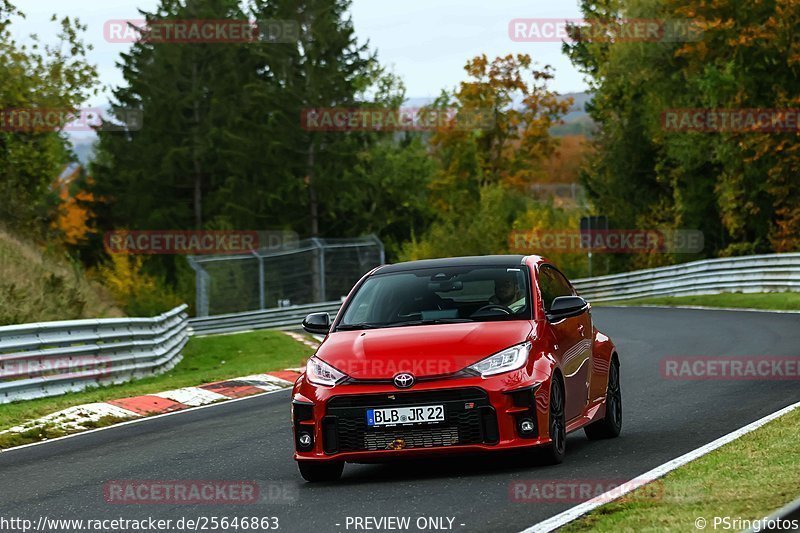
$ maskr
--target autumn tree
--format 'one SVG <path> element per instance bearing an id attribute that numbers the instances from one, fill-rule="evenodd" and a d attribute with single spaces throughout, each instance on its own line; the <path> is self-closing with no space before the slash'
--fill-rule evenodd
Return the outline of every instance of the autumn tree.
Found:
<path id="1" fill-rule="evenodd" d="M 698 1 L 587 0 L 580 3 L 587 21 L 604 23 L 638 19 L 688 22 L 689 30 L 682 38 L 648 41 L 580 39 L 580 32 L 572 33 L 576 39 L 563 47 L 576 65 L 586 74 L 594 96 L 588 111 L 599 127 L 588 164 L 584 167 L 583 180 L 597 210 L 609 216 L 615 228 L 701 229 L 705 236 L 706 256 L 792 251 L 800 248 L 800 192 L 797 131 L 766 131 L 739 129 L 724 131 L 673 131 L 666 127 L 662 117 L 667 110 L 695 109 L 714 110 L 769 109 L 796 109 L 800 92 L 800 58 L 795 32 L 800 18 L 800 4 L 795 0 L 775 0 L 745 4 L 729 0 Z M 684 257 L 641 256 L 628 260 L 615 258 L 620 269 L 688 259 Z"/>
<path id="2" fill-rule="evenodd" d="M 49 228 L 53 218 L 57 197 L 52 187 L 53 181 L 72 158 L 65 135 L 57 130 L 33 130 L 13 124 L 13 110 L 48 109 L 73 112 L 93 91 L 92 87 L 96 79 L 96 69 L 85 61 L 85 53 L 91 48 L 83 43 L 81 35 L 86 28 L 70 16 L 57 21 L 59 29 L 56 43 L 43 43 L 33 35 L 31 44 L 25 45 L 14 40 L 10 28 L 14 19 L 24 15 L 7 0 L 0 0 L 0 112 L 3 116 L 0 132 L 0 221 L 18 231 L 40 233 Z"/>
<path id="3" fill-rule="evenodd" d="M 546 87 L 553 74 L 548 66 L 539 69 L 528 54 L 499 57 L 491 61 L 485 56 L 479 56 L 467 62 L 465 69 L 468 78 L 452 93 L 444 92 L 431 107 L 430 112 L 451 112 L 453 118 L 435 129 L 430 139 L 431 151 L 438 168 L 430 188 L 437 218 L 428 232 L 405 247 L 405 257 L 410 258 L 451 255 L 501 253 L 508 250 L 508 238 L 515 219 L 527 209 L 527 188 L 544 175 L 544 164 L 557 146 L 557 140 L 550 136 L 549 130 L 569 108 L 571 101 L 562 99 Z"/>

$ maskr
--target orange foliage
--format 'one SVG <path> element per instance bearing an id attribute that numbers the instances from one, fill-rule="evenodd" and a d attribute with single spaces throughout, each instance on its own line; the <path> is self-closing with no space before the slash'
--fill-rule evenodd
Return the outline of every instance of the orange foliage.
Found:
<path id="1" fill-rule="evenodd" d="M 558 147 L 550 156 L 544 164 L 546 178 L 541 183 L 574 183 L 578 182 L 580 169 L 584 157 L 591 147 L 584 135 L 568 135 L 560 138 Z"/>
<path id="2" fill-rule="evenodd" d="M 499 57 L 489 61 L 485 55 L 475 57 L 466 64 L 465 69 L 469 77 L 454 94 L 438 101 L 438 105 L 453 106 L 465 115 L 485 118 L 480 127 L 470 130 L 447 125 L 437 129 L 431 139 L 434 152 L 444 164 L 443 173 L 434 184 L 433 189 L 462 188 L 469 182 L 479 186 L 498 185 L 523 190 L 543 176 L 543 164 L 557 147 L 557 141 L 549 135 L 550 127 L 558 123 L 572 103 L 570 99 L 560 99 L 557 94 L 547 89 L 546 83 L 554 77 L 549 66 L 538 69 L 528 54 Z"/>
<path id="3" fill-rule="evenodd" d="M 795 109 L 800 105 L 800 99 L 795 88 L 800 71 L 800 40 L 796 31 L 800 23 L 800 0 L 776 0 L 772 2 L 754 2 L 745 6 L 738 0 L 717 0 L 686 2 L 679 0 L 669 0 L 666 4 L 673 9 L 676 16 L 689 19 L 704 32 L 702 41 L 684 43 L 675 55 L 687 63 L 687 71 L 702 72 L 712 65 L 724 65 L 737 82 L 735 90 L 719 103 L 719 107 L 746 108 Z M 761 169 L 766 179 L 763 187 L 743 181 L 741 169 L 735 169 L 727 179 L 734 183 L 728 188 L 740 190 L 749 200 L 727 201 L 722 203 L 723 221 L 734 236 L 751 219 L 764 216 L 755 198 L 757 193 L 747 189 L 763 189 L 769 196 L 773 210 L 769 239 L 774 252 L 790 252 L 800 250 L 800 136 L 797 131 L 771 132 L 743 131 L 730 134 L 730 143 L 741 157 L 742 167 Z"/>
<path id="4" fill-rule="evenodd" d="M 76 166 L 74 170 L 69 174 L 60 178 L 56 185 L 61 202 L 59 206 L 57 216 L 53 224 L 63 234 L 64 242 L 70 245 L 79 245 L 84 243 L 90 234 L 95 232 L 90 226 L 90 222 L 93 216 L 90 210 L 84 204 L 94 202 L 92 194 L 82 190 L 75 192 L 71 190 L 81 172 L 81 167 Z"/>

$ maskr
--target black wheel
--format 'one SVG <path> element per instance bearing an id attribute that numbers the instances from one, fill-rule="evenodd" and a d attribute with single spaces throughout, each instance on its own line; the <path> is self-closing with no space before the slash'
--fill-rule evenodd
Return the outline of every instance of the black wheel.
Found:
<path id="1" fill-rule="evenodd" d="M 560 464 L 565 458 L 566 436 L 565 405 L 565 399 L 563 387 L 559 379 L 553 376 L 550 395 L 549 426 L 550 443 L 541 449 L 542 455 L 542 459 L 545 464 Z"/>
<path id="2" fill-rule="evenodd" d="M 620 434 L 622 427 L 622 400 L 620 384 L 619 362 L 614 358 L 610 367 L 606 401 L 606 412 L 604 418 L 585 427 L 584 430 L 587 437 L 591 440 L 607 439 L 616 437 Z"/>
<path id="3" fill-rule="evenodd" d="M 326 462 L 304 461 L 298 461 L 298 466 L 302 477 L 309 482 L 331 482 L 336 481 L 341 477 L 344 466 L 344 462 Z"/>

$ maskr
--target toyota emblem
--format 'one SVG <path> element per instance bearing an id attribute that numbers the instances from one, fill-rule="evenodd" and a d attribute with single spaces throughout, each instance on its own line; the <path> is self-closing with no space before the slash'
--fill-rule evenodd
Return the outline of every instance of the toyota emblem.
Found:
<path id="1" fill-rule="evenodd" d="M 413 375 L 408 373 L 402 373 L 395 376 L 393 381 L 397 388 L 410 388 L 415 383 L 415 379 Z"/>

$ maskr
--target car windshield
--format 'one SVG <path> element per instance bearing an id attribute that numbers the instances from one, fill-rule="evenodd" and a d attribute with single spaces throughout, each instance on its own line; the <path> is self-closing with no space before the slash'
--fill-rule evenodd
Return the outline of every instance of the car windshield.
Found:
<path id="1" fill-rule="evenodd" d="M 458 267 L 380 274 L 367 279 L 352 298 L 336 330 L 341 330 L 480 321 L 529 319 L 531 314 L 527 268 L 486 267 Z"/>

